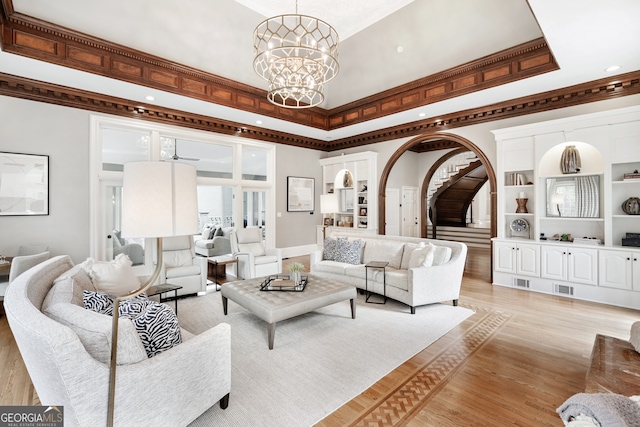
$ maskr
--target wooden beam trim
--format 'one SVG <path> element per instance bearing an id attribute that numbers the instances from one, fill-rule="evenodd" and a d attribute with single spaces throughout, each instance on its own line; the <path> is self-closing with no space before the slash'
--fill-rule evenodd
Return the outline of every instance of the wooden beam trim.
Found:
<path id="1" fill-rule="evenodd" d="M 552 71 L 560 69 L 544 39 L 540 38 L 467 63 L 462 65 L 397 87 L 328 111 L 331 130 L 406 110 L 444 100 Z M 525 69 L 517 65 L 525 61 L 544 56 L 547 61 L 540 61 Z M 502 75 L 487 80 L 484 76 L 499 67 L 503 67 Z M 403 102 L 407 97 L 411 97 L 415 92 L 419 97 L 410 103 Z M 455 82 L 465 82 L 457 87 Z"/>
<path id="2" fill-rule="evenodd" d="M 236 136 L 263 141 L 288 145 L 317 150 L 326 150 L 326 142 L 319 140 L 223 120 L 181 111 L 157 107 L 142 107 L 135 101 L 101 95 L 96 93 L 82 91 L 7 74 L 0 73 L 0 95 L 9 96 L 24 99 L 119 116 L 144 120 L 194 129 Z"/>
<path id="3" fill-rule="evenodd" d="M 572 106 L 640 93 L 640 71 L 635 71 L 630 73 L 581 84 L 565 88 L 502 102 L 475 109 L 467 110 L 423 120 L 416 122 L 378 130 L 330 142 L 328 151 L 341 150 L 404 137 L 436 132 L 459 127 L 471 125 Z"/>
<path id="4" fill-rule="evenodd" d="M 99 75 L 150 87 L 230 107 L 325 130 L 329 130 L 392 114 L 422 105 L 439 101 L 556 69 L 557 65 L 543 38 L 537 39 L 436 74 L 415 81 L 330 111 L 316 107 L 302 110 L 294 110 L 278 107 L 266 101 L 266 91 L 219 76 L 198 70 L 59 26 L 14 12 L 10 0 L 2 0 L 3 13 L 8 16 L 3 23 L 11 31 L 5 31 L 2 38 L 3 50 L 17 54 Z M 489 72 L 499 63 L 506 62 L 510 63 L 538 54 L 542 51 L 548 55 L 551 62 L 525 70 L 510 65 L 511 74 L 487 80 L 482 78 L 484 71 Z M 32 49 L 20 48 L 15 42 L 14 35 L 17 30 L 41 38 L 49 37 L 57 43 L 57 55 L 52 55 Z M 478 74 L 474 84 L 455 90 L 451 84 L 444 84 L 448 79 L 465 73 Z M 73 47 L 95 57 L 93 61 L 85 62 L 69 54 Z M 119 67 L 113 68 L 114 61 L 119 62 Z M 438 93 L 438 85 L 446 88 Z M 127 70 L 126 63 L 130 63 L 131 69 Z M 336 113 L 344 117 L 335 117 Z"/>
<path id="5" fill-rule="evenodd" d="M 184 112 L 156 107 L 140 107 L 138 101 L 126 100 L 0 73 L 0 94 L 19 98 L 116 115 L 130 117 L 225 134 L 236 135 L 253 139 L 318 150 L 331 151 L 361 146 L 408 136 L 413 136 L 513 117 L 640 93 L 640 70 L 631 73 L 517 99 L 506 101 L 476 109 L 457 112 L 438 119 L 433 118 L 370 132 L 330 142 L 265 129 Z"/>
<path id="6" fill-rule="evenodd" d="M 19 14 L 14 13 L 2 23 L 7 29 L 2 36 L 2 47 L 5 51 L 103 76 L 162 90 L 238 109 L 298 123 L 307 126 L 323 129 L 329 128 L 326 111 L 317 107 L 301 110 L 292 110 L 276 106 L 266 101 L 266 91 L 219 76 L 195 69 L 81 33 Z M 25 48 L 16 43 L 16 33 L 28 34 L 34 37 L 46 38 L 55 42 L 58 46 L 58 52 L 55 56 L 45 51 L 40 51 L 34 46 Z M 72 59 L 67 54 L 70 47 L 84 50 L 98 57 L 109 58 L 104 66 L 97 66 Z M 208 86 L 206 92 L 195 92 L 183 89 L 185 79 L 195 80 Z M 110 65 L 115 60 L 140 69 L 138 75 L 119 72 Z M 168 69 L 179 83 L 172 85 L 167 85 L 153 80 L 148 76 L 167 74 Z M 213 96 L 218 91 L 229 92 L 233 96 L 222 98 Z M 238 103 L 241 98 L 244 102 Z"/>

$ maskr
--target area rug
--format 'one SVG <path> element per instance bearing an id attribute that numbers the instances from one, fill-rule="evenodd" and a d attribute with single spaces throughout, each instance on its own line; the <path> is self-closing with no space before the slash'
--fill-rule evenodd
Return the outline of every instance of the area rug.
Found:
<path id="1" fill-rule="evenodd" d="M 229 300 L 229 315 L 223 316 L 220 292 L 212 292 L 203 297 L 193 297 L 179 301 L 179 320 L 182 327 L 191 332 L 198 334 L 221 322 L 231 324 L 232 384 L 229 406 L 223 411 L 217 403 L 190 425 L 195 426 L 263 426 L 296 427 L 313 425 L 365 390 L 391 371 L 449 331 L 473 313 L 470 309 L 444 304 L 434 304 L 416 308 L 416 315 L 411 315 L 407 306 L 388 299 L 385 305 L 366 304 L 362 296 L 358 296 L 356 318 L 352 320 L 349 301 L 341 302 L 277 324 L 274 349 L 269 351 L 267 340 L 267 324 L 233 302 Z"/>

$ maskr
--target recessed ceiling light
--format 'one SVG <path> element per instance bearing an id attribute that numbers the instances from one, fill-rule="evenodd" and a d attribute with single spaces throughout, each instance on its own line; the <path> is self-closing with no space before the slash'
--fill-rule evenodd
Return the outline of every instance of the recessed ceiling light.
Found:
<path id="1" fill-rule="evenodd" d="M 427 115 L 424 113 L 419 113 L 418 116 L 420 117 L 424 117 Z"/>
<path id="2" fill-rule="evenodd" d="M 154 101 L 155 99 L 156 98 L 150 95 L 149 95 L 144 98 L 149 101 Z"/>
<path id="3" fill-rule="evenodd" d="M 261 125 L 263 122 L 261 120 L 257 120 L 256 123 L 256 124 Z"/>
<path id="4" fill-rule="evenodd" d="M 398 46 L 396 49 L 397 53 L 402 53 L 404 50 L 403 46 Z"/>
<path id="5" fill-rule="evenodd" d="M 619 70 L 621 67 L 618 65 L 613 65 L 608 67 L 604 70 L 607 72 L 611 72 Z"/>

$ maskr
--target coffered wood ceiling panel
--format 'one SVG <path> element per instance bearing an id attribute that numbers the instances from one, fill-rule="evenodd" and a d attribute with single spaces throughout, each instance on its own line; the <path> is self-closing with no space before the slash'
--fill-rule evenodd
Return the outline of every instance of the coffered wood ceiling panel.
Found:
<path id="1" fill-rule="evenodd" d="M 103 1 L 91 0 L 0 0 L 2 21 L 0 64 L 0 93 L 92 110 L 167 122 L 195 128 L 329 151 L 523 114 L 637 93 L 640 56 L 636 42 L 639 38 L 640 1 L 614 0 L 604 2 L 529 0 L 396 0 L 389 11 L 376 10 L 375 3 L 366 2 L 378 15 L 363 12 L 364 29 L 349 29 L 357 3 L 332 0 L 322 1 L 326 16 L 316 0 L 299 0 L 299 13 L 309 13 L 329 21 L 350 37 L 341 45 L 340 76 L 330 83 L 324 108 L 293 110 L 273 106 L 266 99 L 265 84 L 252 73 L 252 30 L 270 9 L 276 14 L 293 12 L 280 0 L 257 2 L 250 0 L 197 0 L 178 6 L 172 0 Z M 621 60 L 619 75 L 607 76 L 602 69 Z M 267 7 L 259 13 L 244 5 Z M 156 101 L 144 101 L 145 94 L 154 94 Z M 338 6 L 327 8 L 327 2 L 337 1 Z"/>

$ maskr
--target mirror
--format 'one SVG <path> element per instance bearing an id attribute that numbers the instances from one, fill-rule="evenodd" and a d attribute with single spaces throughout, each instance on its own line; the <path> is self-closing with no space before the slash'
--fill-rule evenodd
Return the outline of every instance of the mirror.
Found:
<path id="1" fill-rule="evenodd" d="M 340 212 L 347 212 L 351 213 L 354 209 L 354 188 L 346 188 L 340 190 L 341 196 Z"/>
<path id="2" fill-rule="evenodd" d="M 583 176 L 547 178 L 546 183 L 546 217 L 552 217 L 581 218 L 600 218 L 599 179 L 599 175 L 586 175 Z"/>

